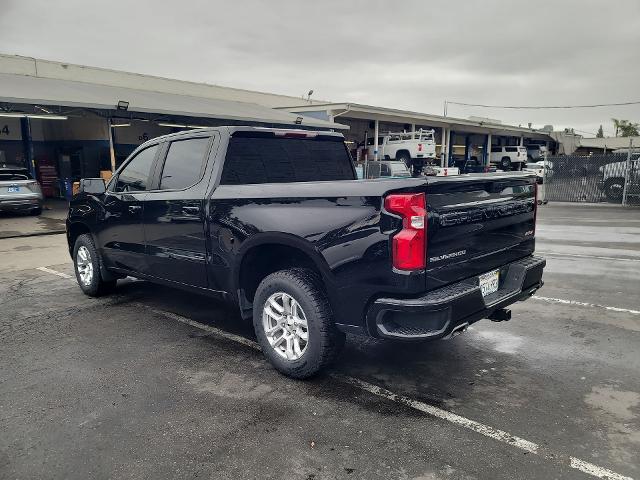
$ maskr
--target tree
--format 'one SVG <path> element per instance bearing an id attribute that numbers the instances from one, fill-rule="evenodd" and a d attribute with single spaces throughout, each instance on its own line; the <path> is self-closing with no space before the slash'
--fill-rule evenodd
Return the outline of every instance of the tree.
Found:
<path id="1" fill-rule="evenodd" d="M 615 137 L 619 136 L 619 134 L 623 137 L 636 136 L 640 135 L 638 129 L 640 125 L 639 123 L 633 123 L 628 120 L 626 120 L 611 118 L 614 124 L 615 130 Z"/>
<path id="2" fill-rule="evenodd" d="M 602 125 L 600 125 L 596 135 L 596 138 L 604 138 L 604 134 Z"/>

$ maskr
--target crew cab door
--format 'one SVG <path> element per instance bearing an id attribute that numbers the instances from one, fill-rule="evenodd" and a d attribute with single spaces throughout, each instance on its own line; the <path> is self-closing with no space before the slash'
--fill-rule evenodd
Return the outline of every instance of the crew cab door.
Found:
<path id="1" fill-rule="evenodd" d="M 212 145 L 217 144 L 218 136 L 208 132 L 196 137 L 179 138 L 165 143 L 156 170 L 153 190 L 149 191 L 146 198 L 143 219 L 147 249 L 147 262 L 144 273 L 160 278 L 202 288 L 207 288 L 205 216 L 205 198 L 208 185 L 207 164 Z"/>
<path id="2" fill-rule="evenodd" d="M 142 271 L 144 265 L 145 243 L 142 221 L 146 192 L 150 184 L 154 163 L 160 147 L 156 144 L 148 147 L 138 152 L 126 163 L 124 167 L 110 183 L 105 195 L 103 206 L 104 210 L 104 220 L 100 222 L 97 234 L 99 246 L 102 250 L 104 260 L 110 266 L 136 272 Z"/>

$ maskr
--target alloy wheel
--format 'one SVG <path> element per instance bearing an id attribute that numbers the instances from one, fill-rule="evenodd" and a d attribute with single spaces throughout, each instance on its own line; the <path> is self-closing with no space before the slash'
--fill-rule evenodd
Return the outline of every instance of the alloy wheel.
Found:
<path id="1" fill-rule="evenodd" d="M 91 260 L 91 256 L 89 250 L 83 245 L 78 248 L 76 258 L 76 266 L 80 280 L 83 285 L 87 286 L 91 285 L 93 278 L 93 265 Z"/>
<path id="2" fill-rule="evenodd" d="M 300 359 L 307 349 L 309 336 L 307 318 L 300 304 L 289 294 L 282 292 L 276 292 L 269 297 L 264 305 L 262 319 L 264 332 L 269 343 L 276 353 L 283 358 L 292 361 Z"/>

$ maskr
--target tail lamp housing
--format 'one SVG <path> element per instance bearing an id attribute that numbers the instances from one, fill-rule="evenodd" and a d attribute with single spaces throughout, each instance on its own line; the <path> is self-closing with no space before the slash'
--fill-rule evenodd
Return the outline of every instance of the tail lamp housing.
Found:
<path id="1" fill-rule="evenodd" d="M 384 207 L 389 212 L 398 215 L 402 218 L 403 228 L 392 237 L 392 260 L 394 268 L 407 271 L 424 269 L 426 265 L 427 230 L 426 213 L 426 195 L 422 193 L 404 193 L 400 194 L 390 194 L 385 198 Z"/>

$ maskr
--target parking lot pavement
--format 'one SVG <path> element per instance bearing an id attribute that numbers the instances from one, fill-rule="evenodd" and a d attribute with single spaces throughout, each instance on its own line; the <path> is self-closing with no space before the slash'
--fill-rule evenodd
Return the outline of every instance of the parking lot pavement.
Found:
<path id="1" fill-rule="evenodd" d="M 0 432 L 0 478 L 158 478 L 195 477 L 234 478 L 422 478 L 427 479 L 640 478 L 640 271 L 640 211 L 549 205 L 539 210 L 538 250 L 547 254 L 546 286 L 534 298 L 513 307 L 513 321 L 502 323 L 478 322 L 465 334 L 445 343 L 405 344 L 349 337 L 344 354 L 330 373 L 308 382 L 292 381 L 274 372 L 251 345 L 251 332 L 232 311 L 203 297 L 135 281 L 122 281 L 116 295 L 99 299 L 85 298 L 75 284 L 62 234 L 46 237 L 65 255 L 49 255 L 45 270 L 37 270 L 27 256 L 14 261 L 12 271 L 0 269 Z M 37 246 L 31 237 L 21 246 Z"/>
<path id="2" fill-rule="evenodd" d="M 0 212 L 0 239 L 60 233 L 65 232 L 65 221 L 69 204 L 66 201 L 58 199 L 47 199 L 44 204 L 44 208 L 40 216 L 35 216 L 27 215 L 20 213 L 12 213 Z"/>

